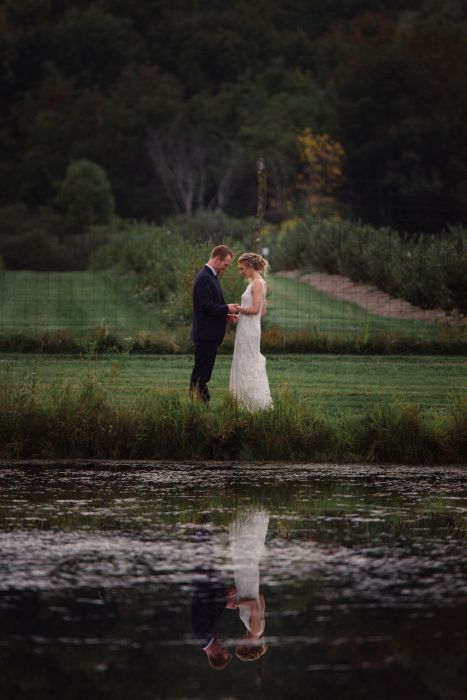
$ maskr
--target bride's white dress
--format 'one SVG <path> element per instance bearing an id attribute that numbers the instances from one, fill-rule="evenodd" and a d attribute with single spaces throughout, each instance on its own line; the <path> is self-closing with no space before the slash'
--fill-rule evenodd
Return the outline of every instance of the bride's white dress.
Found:
<path id="1" fill-rule="evenodd" d="M 259 593 L 260 576 L 259 571 L 260 561 L 265 551 L 265 542 L 269 521 L 269 513 L 263 509 L 239 515 L 229 526 L 230 547 L 234 571 L 235 584 L 239 601 L 239 615 L 248 631 L 252 631 L 250 626 L 251 606 L 247 601 L 256 601 L 259 609 L 261 625 L 255 636 L 260 637 L 264 631 L 264 599 Z"/>
<path id="2" fill-rule="evenodd" d="M 253 411 L 272 407 L 272 401 L 266 369 L 266 358 L 260 353 L 261 327 L 261 312 L 264 307 L 266 292 L 266 283 L 262 279 L 263 289 L 263 303 L 258 314 L 252 315 L 240 313 L 237 325 L 233 356 L 230 374 L 230 390 L 233 395 L 250 410 Z M 252 287 L 254 283 L 250 282 L 241 298 L 241 306 L 251 307 L 253 303 Z"/>

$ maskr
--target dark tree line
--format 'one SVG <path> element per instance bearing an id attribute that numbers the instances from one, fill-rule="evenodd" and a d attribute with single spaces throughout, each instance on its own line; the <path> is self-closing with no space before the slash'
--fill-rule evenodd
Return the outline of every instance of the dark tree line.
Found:
<path id="1" fill-rule="evenodd" d="M 337 201 L 345 213 L 375 224 L 389 224 L 405 230 L 438 230 L 448 223 L 467 222 L 467 3 L 456 0 L 230 0 L 3 0 L 0 4 L 0 77 L 2 82 L 0 136 L 0 205 L 23 202 L 32 214 L 53 204 L 70 163 L 84 159 L 99 164 L 108 175 L 119 215 L 160 220 L 172 213 L 189 213 L 201 208 L 219 208 L 236 217 L 254 214 L 256 203 L 256 158 L 263 154 L 268 170 L 269 215 L 282 216 L 301 205 L 296 187 L 301 167 L 296 137 L 307 128 L 339 141 L 345 150 L 344 179 Z"/>

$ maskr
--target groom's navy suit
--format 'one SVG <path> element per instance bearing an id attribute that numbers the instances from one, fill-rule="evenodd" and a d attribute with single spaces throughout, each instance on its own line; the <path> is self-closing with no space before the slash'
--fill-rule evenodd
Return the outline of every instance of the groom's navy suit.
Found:
<path id="1" fill-rule="evenodd" d="M 213 564 L 215 558 L 214 553 L 211 530 L 201 524 L 194 532 L 194 542 L 200 561 L 194 571 L 196 577 L 193 587 L 193 594 L 191 604 L 191 622 L 194 635 L 199 639 L 203 647 L 211 642 L 216 635 L 217 627 L 227 603 L 226 588 L 222 571 Z"/>
<path id="2" fill-rule="evenodd" d="M 210 398 L 207 384 L 210 380 L 218 349 L 223 340 L 225 333 L 228 308 L 225 303 L 218 277 L 210 267 L 206 265 L 196 276 L 193 287 L 193 313 L 192 338 L 195 348 L 195 362 L 190 383 L 190 389 L 197 392 L 202 400 L 208 403 Z"/>

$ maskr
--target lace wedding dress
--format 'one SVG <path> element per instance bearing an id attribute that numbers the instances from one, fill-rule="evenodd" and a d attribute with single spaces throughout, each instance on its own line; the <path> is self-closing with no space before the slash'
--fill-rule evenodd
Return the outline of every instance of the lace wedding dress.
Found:
<path id="1" fill-rule="evenodd" d="M 269 408 L 273 406 L 266 370 L 266 358 L 260 353 L 261 325 L 261 310 L 255 315 L 240 314 L 236 330 L 236 335 L 230 375 L 230 392 L 251 411 Z M 241 306 L 251 307 L 253 302 L 252 287 L 253 282 L 250 282 L 241 298 Z M 263 309 L 265 303 L 266 283 L 262 280 L 263 287 Z"/>

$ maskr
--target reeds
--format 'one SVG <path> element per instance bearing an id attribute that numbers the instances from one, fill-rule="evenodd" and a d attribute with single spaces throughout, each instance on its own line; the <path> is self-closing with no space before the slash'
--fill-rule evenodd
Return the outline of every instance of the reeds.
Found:
<path id="1" fill-rule="evenodd" d="M 348 412 L 333 416 L 308 407 L 284 390 L 274 395 L 274 409 L 250 414 L 226 394 L 219 408 L 212 409 L 180 392 L 155 392 L 131 403 L 125 403 L 112 397 L 112 387 L 91 374 L 74 384 L 58 384 L 43 390 L 36 383 L 10 377 L 0 389 L 0 458 L 28 458 L 215 460 L 338 462 L 384 462 L 416 464 L 465 463 L 467 454 L 467 400 L 457 400 L 448 414 L 420 411 L 416 405 L 398 405 L 376 406 L 361 416 Z"/>

